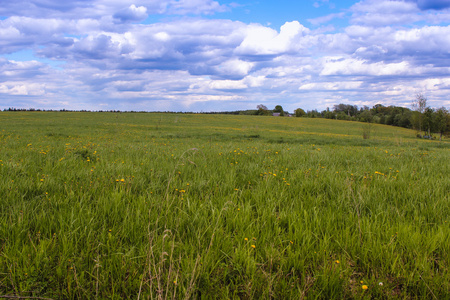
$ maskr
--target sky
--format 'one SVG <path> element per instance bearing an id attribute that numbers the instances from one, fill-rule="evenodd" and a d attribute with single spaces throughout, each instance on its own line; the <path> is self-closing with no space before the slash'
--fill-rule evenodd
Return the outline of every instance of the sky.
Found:
<path id="1" fill-rule="evenodd" d="M 431 107 L 450 107 L 450 0 L 276 0 L 216 0 L 0 0 L 0 110 L 10 107 L 44 109 L 202 112 L 255 109 L 260 103 L 272 109 L 278 104 L 291 113 L 297 108 L 320 111 L 340 103 L 371 107 L 376 104 L 410 107 L 417 94 L 425 94 Z"/>

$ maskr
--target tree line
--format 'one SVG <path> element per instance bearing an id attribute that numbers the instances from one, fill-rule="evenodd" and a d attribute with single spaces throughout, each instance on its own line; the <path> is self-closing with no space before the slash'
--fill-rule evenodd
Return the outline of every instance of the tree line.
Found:
<path id="1" fill-rule="evenodd" d="M 411 104 L 411 108 L 395 106 L 385 106 L 381 104 L 377 104 L 370 108 L 367 106 L 359 107 L 355 105 L 341 103 L 322 111 L 314 110 L 310 110 L 306 111 L 301 108 L 297 108 L 292 114 L 284 110 L 281 105 L 276 105 L 274 109 L 269 109 L 263 104 L 258 105 L 255 110 L 243 110 L 219 112 L 206 112 L 206 114 L 230 114 L 237 115 L 284 116 L 289 116 L 315 118 L 322 118 L 382 124 L 407 128 L 417 130 L 417 137 L 432 139 L 438 134 L 440 139 L 445 135 L 450 135 L 450 112 L 445 107 L 435 108 L 428 106 L 427 98 L 422 94 L 417 94 Z M 23 109 L 11 107 L 3 111 L 53 111 L 68 112 L 72 110 L 63 109 L 57 110 L 33 109 L 35 108 Z M 113 110 L 101 111 L 97 112 L 112 112 L 116 113 L 127 112 L 133 112 L 146 113 L 146 111 L 127 111 Z M 176 112 L 186 114 L 195 114 L 195 112 Z M 79 112 L 91 112 L 88 110 L 82 110 Z M 175 113 L 168 111 L 164 113 Z"/>
<path id="2" fill-rule="evenodd" d="M 395 106 L 385 106 L 381 104 L 376 104 L 371 108 L 367 106 L 359 107 L 355 105 L 345 104 L 340 104 L 334 105 L 332 109 L 328 108 L 322 111 L 314 110 L 310 110 L 306 111 L 301 108 L 297 108 L 292 116 L 299 117 L 322 118 L 373 123 L 389 125 L 407 128 L 417 130 L 417 137 L 433 139 L 437 133 L 440 139 L 445 135 L 450 135 L 450 113 L 445 107 L 433 108 L 427 105 L 427 98 L 422 94 L 417 94 L 415 99 L 412 103 L 410 108 Z M 269 115 L 276 111 L 283 113 L 278 116 L 291 115 L 284 111 L 280 105 L 277 105 L 274 110 L 269 110 L 263 105 L 258 105 L 257 110 L 253 112 L 256 115 Z"/>

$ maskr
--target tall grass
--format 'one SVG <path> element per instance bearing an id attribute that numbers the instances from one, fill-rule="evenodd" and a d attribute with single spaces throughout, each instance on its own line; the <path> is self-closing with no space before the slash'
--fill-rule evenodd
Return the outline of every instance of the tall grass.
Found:
<path id="1" fill-rule="evenodd" d="M 15 112 L 1 113 L 0 152 L 0 266 L 0 295 L 47 297 L 52 299 L 83 298 L 95 299 L 268 298 L 304 298 L 337 299 L 351 298 L 446 299 L 449 289 L 449 199 L 450 189 L 448 160 L 450 143 L 416 140 L 412 131 L 373 124 L 370 139 L 363 139 L 359 123 L 316 119 L 209 115 Z"/>

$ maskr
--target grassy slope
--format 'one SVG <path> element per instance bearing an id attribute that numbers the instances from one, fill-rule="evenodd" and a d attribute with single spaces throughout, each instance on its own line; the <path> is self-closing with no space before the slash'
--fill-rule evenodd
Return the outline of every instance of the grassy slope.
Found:
<path id="1" fill-rule="evenodd" d="M 364 124 L 332 120 L 214 115 L 77 113 L 21 113 L 0 113 L 0 177 L 0 294 L 34 295 L 55 298 L 185 298 L 193 297 L 216 298 L 359 298 L 445 298 L 450 290 L 449 265 L 449 142 L 416 140 L 411 130 L 373 124 L 369 141 L 362 138 Z"/>

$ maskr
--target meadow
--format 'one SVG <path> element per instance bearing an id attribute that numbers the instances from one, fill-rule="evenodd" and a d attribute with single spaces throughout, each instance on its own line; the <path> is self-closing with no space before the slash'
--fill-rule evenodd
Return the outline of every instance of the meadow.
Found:
<path id="1" fill-rule="evenodd" d="M 35 297 L 54 299 L 450 299 L 450 163 L 450 141 L 417 140 L 415 131 L 382 125 L 322 119 L 251 116 L 137 113 L 56 112 L 0 112 L 0 297 Z"/>

